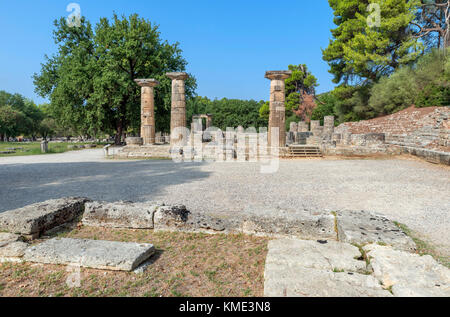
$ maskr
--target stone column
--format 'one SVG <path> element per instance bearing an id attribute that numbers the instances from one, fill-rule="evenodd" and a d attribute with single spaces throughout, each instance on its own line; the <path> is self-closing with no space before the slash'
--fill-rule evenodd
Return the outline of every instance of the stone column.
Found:
<path id="1" fill-rule="evenodd" d="M 311 125 L 310 130 L 313 134 L 313 136 L 318 137 L 322 137 L 323 129 L 323 128 L 320 124 L 320 120 L 311 120 Z"/>
<path id="2" fill-rule="evenodd" d="M 208 114 L 207 116 L 206 127 L 207 129 L 211 127 L 212 125 L 212 115 Z"/>
<path id="3" fill-rule="evenodd" d="M 154 79 L 136 79 L 135 81 L 141 88 L 141 136 L 144 145 L 150 145 L 155 144 L 155 119 L 154 110 L 155 106 L 154 101 L 154 88 L 160 83 Z"/>
<path id="4" fill-rule="evenodd" d="M 290 125 L 290 131 L 288 132 L 297 132 L 298 130 L 298 123 L 295 122 L 291 122 Z"/>
<path id="5" fill-rule="evenodd" d="M 186 110 L 185 87 L 185 81 L 188 77 L 188 74 L 183 72 L 172 72 L 165 75 L 171 79 L 172 79 L 172 90 L 171 113 L 171 135 L 170 137 L 171 141 L 171 145 L 179 144 L 177 143 L 182 140 L 183 134 L 181 130 L 177 131 L 181 128 L 186 128 Z"/>
<path id="6" fill-rule="evenodd" d="M 324 119 L 324 124 L 323 135 L 330 141 L 334 131 L 334 116 L 325 116 Z"/>
<path id="7" fill-rule="evenodd" d="M 271 138 L 272 128 L 279 128 L 279 147 L 286 147 L 285 105 L 285 79 L 291 77 L 292 71 L 267 71 L 265 77 L 271 81 L 270 109 L 269 123 L 268 138 L 268 142 L 269 146 L 272 146 L 271 142 Z"/>

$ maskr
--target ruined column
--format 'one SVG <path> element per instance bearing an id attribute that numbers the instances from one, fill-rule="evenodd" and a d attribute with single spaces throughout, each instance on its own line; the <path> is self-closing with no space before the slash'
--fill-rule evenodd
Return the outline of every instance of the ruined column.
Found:
<path id="1" fill-rule="evenodd" d="M 154 88 L 160 83 L 154 79 L 136 79 L 135 81 L 141 88 L 141 136 L 144 145 L 150 145 L 155 144 L 155 119 L 154 110 L 155 106 L 154 101 Z"/>
<path id="2" fill-rule="evenodd" d="M 291 122 L 290 124 L 290 128 L 289 132 L 297 132 L 298 130 L 298 123 L 294 122 Z"/>
<path id="3" fill-rule="evenodd" d="M 334 131 L 334 116 L 325 116 L 324 118 L 324 122 L 323 135 L 330 141 Z"/>
<path id="4" fill-rule="evenodd" d="M 310 130 L 313 134 L 313 136 L 318 137 L 322 137 L 323 129 L 323 128 L 320 123 L 320 120 L 311 120 L 311 125 Z"/>
<path id="5" fill-rule="evenodd" d="M 270 109 L 269 121 L 268 142 L 269 146 L 272 146 L 271 142 L 271 138 L 272 128 L 279 128 L 279 147 L 284 147 L 286 146 L 285 105 L 285 79 L 291 77 L 292 71 L 268 71 L 264 77 L 272 81 L 271 82 Z"/>
<path id="6" fill-rule="evenodd" d="M 309 132 L 309 128 L 307 123 L 303 121 L 300 121 L 298 124 L 298 132 Z"/>
<path id="7" fill-rule="evenodd" d="M 207 114 L 206 127 L 207 129 L 211 127 L 212 126 L 212 122 L 213 116 L 211 114 Z"/>
<path id="8" fill-rule="evenodd" d="M 185 87 L 185 81 L 188 77 L 188 74 L 183 72 L 172 72 L 165 75 L 171 79 L 172 79 L 172 90 L 171 113 L 171 119 L 170 132 L 171 130 L 170 141 L 171 145 L 175 145 L 179 143 L 183 138 L 183 133 L 182 129 L 186 127 L 186 110 Z"/>

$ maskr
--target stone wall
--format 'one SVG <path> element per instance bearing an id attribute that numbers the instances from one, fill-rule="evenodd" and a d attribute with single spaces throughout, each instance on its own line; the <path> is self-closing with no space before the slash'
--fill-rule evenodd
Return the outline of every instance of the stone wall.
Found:
<path id="1" fill-rule="evenodd" d="M 332 144 L 323 144 L 323 151 L 329 155 L 356 155 L 379 154 L 410 154 L 421 157 L 430 162 L 450 165 L 450 107 L 437 107 L 419 108 L 411 107 L 394 114 L 370 120 L 344 123 L 337 127 L 332 135 Z"/>
<path id="2" fill-rule="evenodd" d="M 439 151 L 450 152 L 450 107 L 435 107 L 419 108 L 411 107 L 391 115 L 364 121 L 344 123 L 335 129 L 335 133 L 346 134 L 352 134 L 385 133 L 386 143 L 399 146 L 425 148 Z"/>

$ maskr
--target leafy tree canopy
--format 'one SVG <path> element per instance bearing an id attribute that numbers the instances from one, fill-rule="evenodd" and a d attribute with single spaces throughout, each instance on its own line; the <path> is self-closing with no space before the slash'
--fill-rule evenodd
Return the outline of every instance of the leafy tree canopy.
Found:
<path id="1" fill-rule="evenodd" d="M 335 76 L 333 82 L 348 84 L 368 84 L 377 82 L 380 77 L 391 74 L 398 67 L 415 61 L 424 49 L 409 31 L 410 22 L 414 19 L 414 15 L 418 2 L 405 0 L 387 0 L 383 1 L 369 0 L 329 0 L 330 5 L 334 12 L 334 23 L 338 26 L 331 31 L 333 38 L 328 46 L 323 52 L 323 59 L 328 62 L 331 68 L 329 72 Z M 376 12 L 368 10 L 370 4 L 378 4 L 380 8 L 380 15 L 379 26 L 368 22 Z"/>
<path id="2" fill-rule="evenodd" d="M 193 115 L 200 114 L 213 114 L 213 126 L 225 131 L 227 127 L 236 128 L 241 125 L 245 128 L 253 127 L 257 128 L 267 126 L 267 121 L 263 119 L 259 116 L 259 110 L 265 102 L 263 101 L 258 102 L 254 100 L 247 100 L 229 99 L 225 98 L 218 100 L 211 100 L 206 97 L 197 97 L 187 101 L 187 111 L 188 121 L 191 122 Z"/>
<path id="3" fill-rule="evenodd" d="M 34 79 L 37 94 L 50 99 L 51 112 L 56 120 L 81 134 L 95 135 L 100 132 L 115 133 L 117 143 L 124 132 L 137 134 L 140 126 L 140 88 L 133 80 L 140 78 L 154 78 L 161 82 L 155 90 L 155 111 L 157 130 L 169 131 L 171 96 L 171 80 L 164 75 L 168 72 L 185 71 L 187 63 L 182 56 L 178 43 L 172 44 L 162 40 L 157 26 L 135 14 L 128 17 L 114 15 L 112 20 L 102 17 L 93 30 L 90 22 L 82 18 L 80 27 L 69 27 L 65 18 L 55 21 L 54 41 L 58 46 L 58 53 L 52 57 L 47 57 L 39 74 L 35 74 Z M 186 82 L 186 93 L 188 97 L 193 96 L 196 85 L 196 79 L 192 77 Z"/>

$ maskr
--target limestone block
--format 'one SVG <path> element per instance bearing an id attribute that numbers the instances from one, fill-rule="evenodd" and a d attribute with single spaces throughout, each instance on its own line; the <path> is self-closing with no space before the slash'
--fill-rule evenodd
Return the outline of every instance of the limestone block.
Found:
<path id="1" fill-rule="evenodd" d="M 414 241 L 401 230 L 390 220 L 384 217 L 380 216 L 364 211 L 344 211 L 338 213 L 337 219 L 338 229 L 338 236 L 340 241 L 351 243 L 356 243 L 361 245 L 369 243 L 381 243 L 393 246 L 394 248 L 415 253 L 416 247 Z"/>
<path id="2" fill-rule="evenodd" d="M 334 217 L 326 213 L 312 214 L 306 211 L 300 211 L 292 213 L 279 210 L 271 210 L 266 212 L 261 210 L 256 214 L 248 211 L 243 215 L 237 215 L 240 226 L 240 231 L 247 234 L 263 235 L 268 236 L 292 236 L 307 239 L 336 239 L 336 234 L 334 228 Z"/>
<path id="3" fill-rule="evenodd" d="M 11 233 L 4 232 L 0 232 L 0 247 L 2 247 L 8 245 L 9 243 L 16 242 L 20 240 L 20 235 L 15 234 Z"/>
<path id="4" fill-rule="evenodd" d="M 24 242 L 18 241 L 16 241 L 2 247 L 0 247 L 0 262 L 19 262 L 24 255 L 25 252 L 28 247 L 28 244 Z"/>
<path id="5" fill-rule="evenodd" d="M 351 245 L 334 241 L 305 241 L 294 239 L 281 239 L 269 242 L 265 268 L 264 296 L 274 297 L 363 297 L 393 296 L 387 291 L 383 290 L 378 280 L 371 276 L 358 273 L 358 271 L 365 271 L 366 263 L 357 259 L 362 256 L 357 248 Z"/>
<path id="6" fill-rule="evenodd" d="M 48 230 L 73 220 L 83 213 L 85 204 L 89 200 L 85 198 L 61 198 L 34 204 L 17 209 L 5 212 L 0 214 L 0 230 L 7 231 L 13 233 L 31 236 L 33 238 Z"/>
<path id="7" fill-rule="evenodd" d="M 297 132 L 298 130 L 298 123 L 294 122 L 291 122 L 290 125 L 290 132 Z"/>
<path id="8" fill-rule="evenodd" d="M 36 246 L 30 247 L 25 251 L 24 260 L 31 262 L 66 265 L 72 264 L 90 268 L 106 270 L 131 271 L 133 270 L 153 255 L 155 251 L 154 245 L 148 244 L 143 244 L 124 242 L 119 242 L 96 240 L 56 238 L 46 241 Z"/>
<path id="9" fill-rule="evenodd" d="M 269 241 L 269 255 L 266 260 L 266 263 L 285 263 L 289 266 L 296 264 L 304 268 L 317 269 L 332 271 L 359 272 L 363 273 L 367 272 L 366 263 L 361 257 L 361 253 L 358 248 L 350 244 L 329 240 L 331 241 L 324 240 L 319 242 L 315 240 L 281 239 Z"/>
<path id="10" fill-rule="evenodd" d="M 125 141 L 128 147 L 129 146 L 139 146 L 143 145 L 143 138 L 139 137 L 127 137 Z"/>
<path id="11" fill-rule="evenodd" d="M 154 229 L 159 231 L 166 230 L 176 230 L 177 228 L 181 228 L 185 227 L 188 219 L 189 212 L 184 205 L 179 205 L 177 206 L 164 206 L 160 208 L 155 212 L 154 217 Z"/>
<path id="12" fill-rule="evenodd" d="M 146 229 L 154 229 L 153 217 L 156 210 L 163 204 L 154 202 L 137 203 L 127 202 L 116 202 L 112 203 L 102 202 L 88 202 L 86 205 L 82 223 L 87 226 L 117 228 Z"/>
<path id="13" fill-rule="evenodd" d="M 429 255 L 423 256 L 416 254 L 411 254 L 403 251 L 395 250 L 390 247 L 371 244 L 364 247 L 364 249 L 370 258 L 370 263 L 374 271 L 373 275 L 386 287 L 391 287 L 395 296 L 437 296 L 450 297 L 450 270 L 439 264 Z"/>
<path id="14" fill-rule="evenodd" d="M 291 266 L 278 264 L 266 264 L 265 271 L 264 296 L 269 297 L 392 297 L 390 292 L 383 289 L 374 277 L 357 273 L 347 272 L 341 272 L 337 273 L 329 271 L 304 268 L 295 264 Z"/>
<path id="15" fill-rule="evenodd" d="M 303 121 L 298 123 L 298 132 L 302 132 L 301 133 L 305 132 L 309 132 L 309 128 L 307 123 Z"/>

